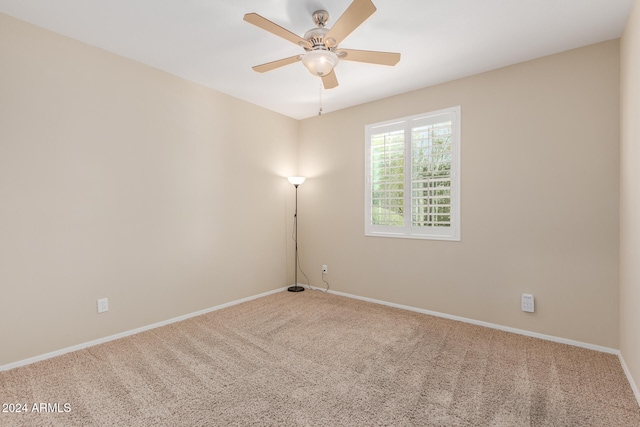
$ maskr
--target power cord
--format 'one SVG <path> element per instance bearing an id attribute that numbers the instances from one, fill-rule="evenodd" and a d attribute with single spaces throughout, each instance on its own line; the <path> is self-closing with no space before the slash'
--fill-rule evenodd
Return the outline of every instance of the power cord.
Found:
<path id="1" fill-rule="evenodd" d="M 329 284 L 324 277 L 326 273 L 322 272 L 322 280 L 326 285 L 326 289 L 316 289 L 311 286 L 310 281 L 308 277 L 303 270 L 299 258 L 299 251 L 296 256 L 296 264 L 293 268 L 298 268 L 299 270 L 305 278 L 307 283 L 306 284 L 309 289 L 312 290 L 324 292 L 328 292 L 329 288 Z M 297 244 L 297 237 L 295 232 L 297 223 L 297 216 L 294 216 L 294 227 L 292 233 L 292 240 Z M 297 286 L 297 283 L 294 285 Z"/>
<path id="2" fill-rule="evenodd" d="M 322 275 L 322 281 L 326 284 L 326 288 L 325 290 L 315 289 L 326 293 L 329 289 L 329 285 L 328 281 L 325 280 L 325 274 L 327 274 L 323 272 Z"/>

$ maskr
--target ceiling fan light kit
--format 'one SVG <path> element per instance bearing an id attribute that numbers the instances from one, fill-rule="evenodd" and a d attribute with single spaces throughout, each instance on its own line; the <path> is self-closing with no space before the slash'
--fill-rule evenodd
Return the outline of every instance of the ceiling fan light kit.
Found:
<path id="1" fill-rule="evenodd" d="M 308 69 L 311 74 L 321 77 L 328 75 L 338 63 L 339 59 L 335 53 L 328 50 L 312 50 L 303 55 L 302 60 L 303 65 Z"/>
<path id="2" fill-rule="evenodd" d="M 343 49 L 339 49 L 338 44 L 375 12 L 376 8 L 370 0 L 354 0 L 331 29 L 324 28 L 330 16 L 327 11 L 321 10 L 314 12 L 312 18 L 317 27 L 308 31 L 301 37 L 255 13 L 249 13 L 244 16 L 244 20 L 271 33 L 303 47 L 306 53 L 270 62 L 252 67 L 257 72 L 266 72 L 299 61 L 308 69 L 311 74 L 321 77 L 325 89 L 330 89 L 339 85 L 333 70 L 341 59 L 352 61 L 392 66 L 400 60 L 400 53 Z"/>

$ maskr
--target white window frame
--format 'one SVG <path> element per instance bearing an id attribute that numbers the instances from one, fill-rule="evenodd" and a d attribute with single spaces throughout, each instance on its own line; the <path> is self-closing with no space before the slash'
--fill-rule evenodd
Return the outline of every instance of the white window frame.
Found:
<path id="1" fill-rule="evenodd" d="M 432 112 L 371 124 L 365 126 L 365 236 L 391 237 L 404 238 L 460 241 L 460 148 L 461 110 L 460 105 Z M 411 173 L 404 175 L 404 226 L 389 226 L 373 224 L 372 203 L 371 136 L 377 134 L 386 129 L 390 131 L 404 130 L 404 147 L 405 169 L 408 163 L 411 168 L 411 129 L 424 124 L 434 124 L 442 121 L 444 115 L 449 115 L 452 122 L 451 157 L 450 218 L 449 227 L 422 226 L 418 227 L 412 226 L 411 214 L 412 216 L 411 201 L 412 194 Z"/>

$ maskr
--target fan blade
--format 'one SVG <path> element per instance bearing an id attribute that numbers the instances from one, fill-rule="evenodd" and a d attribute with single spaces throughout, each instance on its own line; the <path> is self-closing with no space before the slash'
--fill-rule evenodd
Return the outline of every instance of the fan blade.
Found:
<path id="1" fill-rule="evenodd" d="M 248 13 L 244 15 L 244 20 L 260 28 L 303 47 L 309 45 L 308 41 L 284 28 L 261 16 L 255 13 Z"/>
<path id="2" fill-rule="evenodd" d="M 335 70 L 332 70 L 330 73 L 322 77 L 322 79 L 323 85 L 325 89 L 331 89 L 337 87 L 338 85 L 337 76 L 336 78 Z"/>
<path id="3" fill-rule="evenodd" d="M 336 46 L 354 30 L 376 11 L 375 5 L 369 0 L 354 0 L 344 13 L 328 31 L 324 38 L 325 42 L 327 42 L 331 39 L 330 46 Z"/>
<path id="4" fill-rule="evenodd" d="M 291 64 L 295 62 L 300 61 L 301 55 L 294 56 L 278 60 L 263 64 L 252 67 L 254 71 L 262 73 L 287 65 Z"/>
<path id="5" fill-rule="evenodd" d="M 384 65 L 393 66 L 399 62 L 401 54 L 397 53 L 373 51 L 348 49 L 340 49 L 336 52 L 341 60 L 345 60 L 361 62 Z M 343 51 L 347 55 L 340 55 Z"/>

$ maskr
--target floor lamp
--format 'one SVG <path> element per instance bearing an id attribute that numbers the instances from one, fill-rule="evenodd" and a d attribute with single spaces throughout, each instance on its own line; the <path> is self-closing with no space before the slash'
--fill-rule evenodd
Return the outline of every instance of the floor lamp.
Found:
<path id="1" fill-rule="evenodd" d="M 294 286 L 288 287 L 288 292 L 299 292 L 304 291 L 304 287 L 298 285 L 297 279 L 298 265 L 298 243 L 297 220 L 297 196 L 298 186 L 305 181 L 304 177 L 295 176 L 293 177 L 288 177 L 288 181 L 295 187 L 296 194 L 295 203 L 294 224 L 295 258 L 295 273 Z"/>

